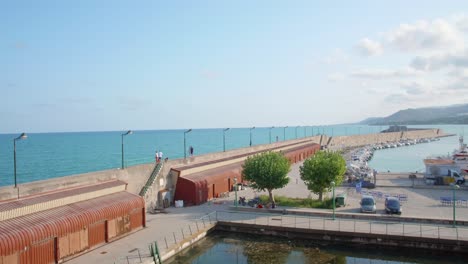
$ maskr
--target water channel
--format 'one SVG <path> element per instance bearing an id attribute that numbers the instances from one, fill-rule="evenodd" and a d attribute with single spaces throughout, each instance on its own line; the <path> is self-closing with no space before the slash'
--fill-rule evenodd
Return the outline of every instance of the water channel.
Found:
<path id="1" fill-rule="evenodd" d="M 220 263 L 225 264 L 307 264 L 311 263 L 318 264 L 332 263 L 335 264 L 370 264 L 384 264 L 388 263 L 392 264 L 421 263 L 437 264 L 450 263 L 466 263 L 466 256 L 447 254 L 443 254 L 430 251 L 373 248 L 365 246 L 321 246 L 312 241 L 294 240 L 290 240 L 282 238 L 262 237 L 244 234 L 237 234 L 222 232 L 215 232 L 178 256 L 165 263 L 174 264 L 216 264 Z"/>

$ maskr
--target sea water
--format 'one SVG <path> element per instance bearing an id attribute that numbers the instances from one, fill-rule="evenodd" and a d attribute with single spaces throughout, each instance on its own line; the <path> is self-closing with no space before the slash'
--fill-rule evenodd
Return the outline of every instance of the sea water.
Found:
<path id="1" fill-rule="evenodd" d="M 193 146 L 195 155 L 217 152 L 249 146 L 251 135 L 252 145 L 256 145 L 320 134 L 332 136 L 350 135 L 376 133 L 389 127 L 385 126 L 344 125 L 331 125 L 329 126 L 308 126 L 248 128 L 232 128 L 226 131 L 222 128 L 216 129 L 195 129 L 187 133 L 183 130 L 170 130 L 136 131 L 131 135 L 121 136 L 126 131 L 53 133 L 27 133 L 27 139 L 16 141 L 17 173 L 17 182 L 22 183 L 107 169 L 120 168 L 122 164 L 122 142 L 123 142 L 125 166 L 129 166 L 153 162 L 156 150 L 163 152 L 163 158 L 175 159 L 184 157 L 187 153 L 189 146 Z M 449 137 L 436 142 L 387 150 L 377 151 L 374 158 L 370 164 L 380 171 L 410 171 L 421 170 L 422 158 L 428 155 L 445 155 L 458 146 L 458 137 Z M 19 134 L 0 134 L 0 186 L 13 185 L 14 181 L 13 142 L 14 138 L 18 138 Z M 410 126 L 421 128 L 442 128 L 446 133 L 463 134 L 468 137 L 468 126 L 434 125 Z"/>

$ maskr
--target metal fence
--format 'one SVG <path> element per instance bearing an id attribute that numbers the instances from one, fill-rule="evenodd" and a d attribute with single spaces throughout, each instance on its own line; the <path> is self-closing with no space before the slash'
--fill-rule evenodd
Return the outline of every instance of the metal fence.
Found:
<path id="1" fill-rule="evenodd" d="M 315 230 L 323 230 L 358 233 L 377 234 L 409 237 L 432 238 L 468 241 L 468 227 L 453 227 L 449 225 L 439 225 L 431 224 L 382 221 L 347 219 L 336 218 L 335 220 L 328 218 L 310 216 L 296 215 L 277 214 L 246 212 L 216 211 L 216 220 L 221 221 L 249 224 L 272 226 L 300 228 Z"/>
<path id="2" fill-rule="evenodd" d="M 352 232 L 358 234 L 376 234 L 409 237 L 428 238 L 447 239 L 461 241 L 468 241 L 468 227 L 456 227 L 454 228 L 450 225 L 441 225 L 399 222 L 347 219 L 336 218 L 335 221 L 331 218 L 311 216 L 265 213 L 248 212 L 230 211 L 215 211 L 198 218 L 194 219 L 187 224 L 171 232 L 171 235 L 159 236 L 152 244 L 156 243 L 162 255 L 174 247 L 178 247 L 180 243 L 215 226 L 218 221 L 247 224 L 299 228 L 314 230 L 323 230 L 345 232 Z M 145 249 L 135 249 L 129 255 L 116 259 L 114 263 L 119 264 L 126 264 L 149 263 L 153 260 L 149 246 Z"/>
<path id="3" fill-rule="evenodd" d="M 184 226 L 181 226 L 177 229 L 173 231 L 171 235 L 167 236 L 158 236 L 156 241 L 149 243 L 147 248 L 143 249 L 137 249 L 131 250 L 127 256 L 117 258 L 114 262 L 116 264 L 131 264 L 150 263 L 153 261 L 153 257 L 150 246 L 155 245 L 158 249 L 159 253 L 162 255 L 173 247 L 177 247 L 180 243 L 189 238 L 191 238 L 195 235 L 204 232 L 213 227 L 216 223 L 216 211 L 202 216 L 202 217 L 194 219 Z"/>

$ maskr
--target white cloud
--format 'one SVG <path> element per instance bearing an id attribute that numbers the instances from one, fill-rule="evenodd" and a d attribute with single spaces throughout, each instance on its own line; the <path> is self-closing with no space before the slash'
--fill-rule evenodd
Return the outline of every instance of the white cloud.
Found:
<path id="1" fill-rule="evenodd" d="M 455 24 L 443 19 L 436 19 L 432 21 L 422 20 L 412 24 L 402 24 L 397 28 L 385 34 L 389 44 L 405 52 L 409 52 L 421 50 L 429 50 L 449 48 L 455 48 L 457 49 L 463 47 L 464 43 L 463 35 Z"/>
<path id="2" fill-rule="evenodd" d="M 381 44 L 379 42 L 371 40 L 367 38 L 362 38 L 359 42 L 356 47 L 357 50 L 360 55 L 365 56 L 374 56 L 379 55 L 383 53 L 383 49 Z"/>
<path id="3" fill-rule="evenodd" d="M 357 71 L 351 73 L 351 77 L 363 79 L 371 79 L 375 80 L 395 78 L 405 78 L 417 76 L 422 74 L 423 72 L 420 71 L 416 69 L 410 68 L 403 68 L 405 69 L 395 70 L 373 69 L 364 69 Z"/>
<path id="4" fill-rule="evenodd" d="M 441 54 L 436 55 L 432 56 L 419 56 L 415 57 L 411 63 L 411 67 L 417 70 L 430 71 L 434 71 L 449 67 L 458 68 L 468 68 L 468 50 L 463 51 L 465 52 L 460 52 Z"/>

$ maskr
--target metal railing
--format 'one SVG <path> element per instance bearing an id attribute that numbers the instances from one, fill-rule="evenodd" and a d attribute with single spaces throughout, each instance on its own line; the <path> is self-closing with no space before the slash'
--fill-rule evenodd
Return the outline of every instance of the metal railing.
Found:
<path id="1" fill-rule="evenodd" d="M 216 211 L 216 220 L 219 221 L 248 224 L 285 227 L 300 228 L 315 230 L 322 230 L 359 233 L 388 235 L 408 237 L 447 239 L 459 241 L 468 241 L 468 227 L 456 227 L 454 228 L 450 225 L 439 225 L 431 224 L 382 221 L 347 219 L 336 218 L 335 220 L 328 218 L 310 216 L 279 214 L 244 212 L 222 211 Z"/>
<path id="2" fill-rule="evenodd" d="M 163 167 L 163 163 L 165 162 L 160 161 L 162 162 L 157 163 L 151 174 L 146 183 L 141 190 L 139 194 L 140 196 L 144 197 L 148 189 L 151 187 L 155 180 L 158 174 L 159 174 Z"/>
<path id="3" fill-rule="evenodd" d="M 185 226 L 181 226 L 179 230 L 171 232 L 172 234 L 168 236 L 161 236 L 157 238 L 157 240 L 150 243 L 146 249 L 133 249 L 132 254 L 115 259 L 114 264 L 132 264 L 151 263 L 152 260 L 155 263 L 162 263 L 161 258 L 164 254 L 166 252 L 175 247 L 179 246 L 180 243 L 185 240 L 193 237 L 193 236 L 206 231 L 213 227 L 216 223 L 216 212 L 212 212 L 195 219 Z M 156 253 L 156 248 L 157 250 L 157 256 Z"/>

